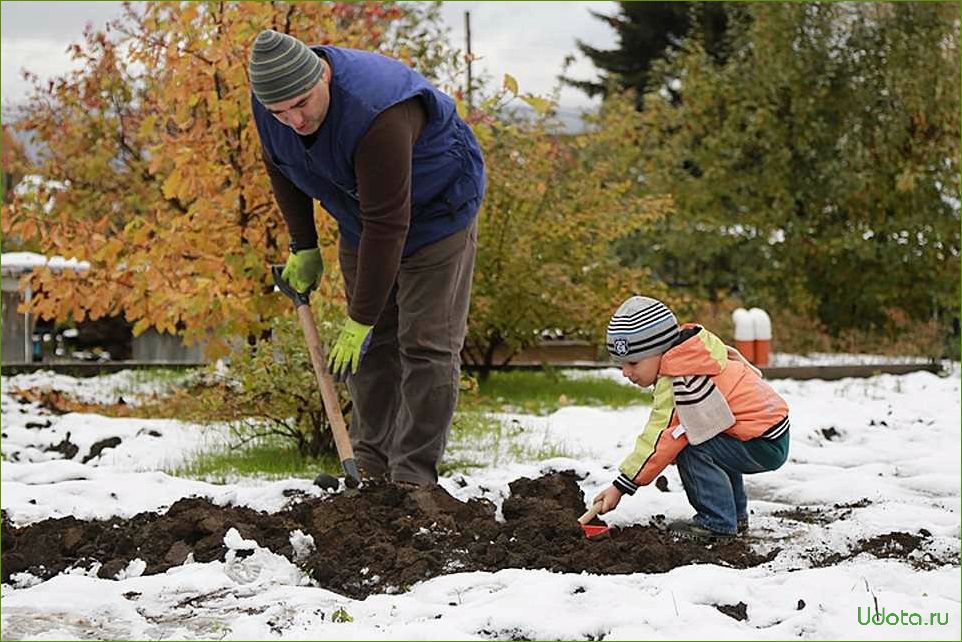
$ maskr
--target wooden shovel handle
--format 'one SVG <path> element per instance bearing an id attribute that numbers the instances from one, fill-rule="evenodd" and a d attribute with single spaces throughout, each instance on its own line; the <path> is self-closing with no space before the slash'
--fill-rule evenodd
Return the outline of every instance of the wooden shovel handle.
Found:
<path id="1" fill-rule="evenodd" d="M 334 439 L 339 458 L 343 462 L 350 460 L 352 467 L 354 457 L 353 450 L 347 432 L 346 424 L 341 410 L 336 390 L 331 375 L 327 372 L 326 356 L 322 347 L 312 313 L 309 305 L 297 305 L 296 309 L 307 344 L 326 414 L 331 426 Z"/>
<path id="2" fill-rule="evenodd" d="M 578 519 L 579 523 L 583 525 L 587 524 L 591 521 L 596 517 L 597 517 L 602 507 L 601 501 L 597 503 L 593 504 L 591 508 L 587 511 Z"/>

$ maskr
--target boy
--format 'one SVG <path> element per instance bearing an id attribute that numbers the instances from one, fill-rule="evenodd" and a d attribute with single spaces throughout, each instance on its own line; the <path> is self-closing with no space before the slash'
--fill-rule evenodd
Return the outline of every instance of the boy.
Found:
<path id="1" fill-rule="evenodd" d="M 633 494 L 639 486 L 649 484 L 669 463 L 677 463 L 687 498 L 696 511 L 693 521 L 674 522 L 668 526 L 674 534 L 688 539 L 708 541 L 733 537 L 748 528 L 747 500 L 741 475 L 776 470 L 786 461 L 789 447 L 788 405 L 734 349 L 727 346 L 715 335 L 694 323 L 680 326 L 668 306 L 650 297 L 633 296 L 622 304 L 611 319 L 607 331 L 607 348 L 612 357 L 621 363 L 623 375 L 641 388 L 654 385 L 653 405 L 649 421 L 637 439 L 635 449 L 619 466 L 620 476 L 593 500 L 603 514 L 616 508 L 624 493 Z"/>

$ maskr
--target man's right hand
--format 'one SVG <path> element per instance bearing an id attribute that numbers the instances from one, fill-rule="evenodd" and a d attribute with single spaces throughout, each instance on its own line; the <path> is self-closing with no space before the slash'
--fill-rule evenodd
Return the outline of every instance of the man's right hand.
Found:
<path id="1" fill-rule="evenodd" d="M 291 251 L 287 259 L 282 275 L 283 279 L 289 283 L 297 292 L 304 293 L 316 287 L 323 272 L 323 261 L 319 249 L 318 247 L 296 251 Z"/>

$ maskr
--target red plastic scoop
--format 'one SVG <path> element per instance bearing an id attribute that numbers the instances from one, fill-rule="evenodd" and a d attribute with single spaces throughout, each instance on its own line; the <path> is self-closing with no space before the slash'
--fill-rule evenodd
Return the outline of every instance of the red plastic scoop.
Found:
<path id="1" fill-rule="evenodd" d="M 601 539 L 609 534 L 609 527 L 606 525 L 594 525 L 588 523 L 596 518 L 601 508 L 601 503 L 593 505 L 590 509 L 581 516 L 578 520 L 585 535 L 589 539 Z"/>
<path id="2" fill-rule="evenodd" d="M 608 534 L 609 532 L 609 527 L 604 525 L 582 525 L 582 529 L 588 539 L 598 539 Z"/>

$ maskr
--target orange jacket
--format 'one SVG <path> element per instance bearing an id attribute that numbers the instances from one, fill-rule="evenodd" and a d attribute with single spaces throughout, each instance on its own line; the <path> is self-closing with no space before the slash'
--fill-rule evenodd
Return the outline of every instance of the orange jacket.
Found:
<path id="1" fill-rule="evenodd" d="M 784 420 L 788 414 L 788 404 L 763 380 L 756 370 L 740 360 L 729 358 L 729 348 L 716 335 L 694 324 L 684 324 L 681 330 L 697 329 L 697 333 L 667 351 L 662 357 L 655 386 L 652 411 L 648 422 L 636 441 L 635 450 L 619 465 L 619 471 L 636 485 L 646 485 L 656 478 L 668 464 L 673 463 L 679 453 L 688 443 L 675 409 L 672 381 L 675 376 L 708 375 L 724 396 L 735 418 L 735 423 L 723 433 L 744 441 L 758 437 Z"/>

